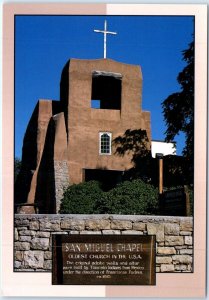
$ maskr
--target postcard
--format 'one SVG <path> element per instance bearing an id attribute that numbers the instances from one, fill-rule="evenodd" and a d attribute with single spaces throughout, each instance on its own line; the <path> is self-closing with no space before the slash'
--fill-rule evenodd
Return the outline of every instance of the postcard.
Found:
<path id="1" fill-rule="evenodd" d="M 206 184 L 207 98 L 207 5 L 197 4 L 83 4 L 61 3 L 4 3 L 3 8 L 3 88 L 2 117 L 3 123 L 2 172 L 2 296 L 107 297 L 206 297 Z"/>

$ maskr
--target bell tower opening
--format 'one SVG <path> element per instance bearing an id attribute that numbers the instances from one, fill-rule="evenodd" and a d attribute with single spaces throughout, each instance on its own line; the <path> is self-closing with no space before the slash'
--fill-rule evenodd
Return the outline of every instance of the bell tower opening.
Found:
<path id="1" fill-rule="evenodd" d="M 92 85 L 91 106 L 92 108 L 105 109 L 116 110 L 120 110 L 121 108 L 121 100 L 122 80 L 122 76 L 120 73 L 116 73 L 103 71 L 93 71 L 92 76 Z"/>

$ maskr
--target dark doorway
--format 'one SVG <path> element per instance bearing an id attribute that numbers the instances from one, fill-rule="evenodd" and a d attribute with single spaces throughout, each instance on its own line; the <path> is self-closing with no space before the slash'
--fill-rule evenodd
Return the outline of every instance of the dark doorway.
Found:
<path id="1" fill-rule="evenodd" d="M 91 100 L 95 100 L 99 103 L 97 108 L 103 109 L 120 110 L 121 108 L 121 91 L 122 75 L 118 73 L 103 72 L 95 71 L 92 75 L 92 95 Z M 94 101 L 92 101 L 92 104 L 94 104 Z"/>
<path id="2" fill-rule="evenodd" d="M 115 187 L 115 186 L 123 181 L 123 177 L 124 173 L 123 171 L 110 170 L 94 169 L 85 169 L 84 172 L 85 179 L 86 183 L 88 181 L 95 180 L 100 182 L 101 183 L 101 187 L 103 191 L 107 191 Z"/>

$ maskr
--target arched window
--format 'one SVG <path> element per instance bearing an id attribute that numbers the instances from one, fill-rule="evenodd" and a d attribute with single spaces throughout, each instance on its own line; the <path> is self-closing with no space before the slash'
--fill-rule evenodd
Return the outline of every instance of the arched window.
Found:
<path id="1" fill-rule="evenodd" d="M 99 135 L 100 139 L 99 152 L 100 155 L 111 155 L 111 147 L 112 133 L 108 132 L 100 132 Z"/>

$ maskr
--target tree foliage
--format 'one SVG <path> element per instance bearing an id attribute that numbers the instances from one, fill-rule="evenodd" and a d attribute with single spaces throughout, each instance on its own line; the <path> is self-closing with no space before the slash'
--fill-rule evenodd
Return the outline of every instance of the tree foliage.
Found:
<path id="1" fill-rule="evenodd" d="M 124 178 L 127 180 L 140 179 L 155 186 L 158 186 L 159 180 L 159 171 L 158 160 L 152 157 L 151 153 L 149 140 L 147 136 L 146 130 L 137 129 L 133 130 L 127 129 L 123 135 L 117 137 L 113 140 L 113 144 L 115 147 L 115 154 L 122 157 L 126 154 L 131 154 L 131 160 L 133 164 L 133 168 L 125 172 Z M 164 157 L 164 186 L 169 187 L 182 186 L 182 185 L 190 183 L 189 176 L 190 171 L 187 166 L 186 158 L 174 155 L 168 155 Z"/>
<path id="2" fill-rule="evenodd" d="M 129 129 L 128 128 L 122 136 L 118 136 L 113 140 L 113 144 L 115 148 L 115 154 L 122 157 L 126 154 L 131 154 L 132 157 L 131 160 L 133 164 L 133 168 L 128 171 L 127 175 L 127 179 L 134 179 L 138 178 L 142 179 L 146 182 L 149 182 L 151 180 L 153 172 L 152 165 L 152 159 L 150 145 L 146 130 L 138 129 L 133 130 Z"/>
<path id="3" fill-rule="evenodd" d="M 14 163 L 14 181 L 15 183 L 20 172 L 21 166 L 22 163 L 20 159 L 16 157 Z"/>
<path id="4" fill-rule="evenodd" d="M 186 144 L 183 150 L 183 155 L 191 161 L 193 160 L 194 136 L 194 42 L 191 42 L 188 49 L 183 51 L 183 59 L 186 63 L 185 67 L 179 74 L 177 78 L 179 85 L 180 83 L 181 91 L 171 94 L 168 98 L 163 101 L 162 105 L 164 118 L 166 122 L 167 127 L 166 134 L 166 140 L 169 141 L 173 140 L 175 136 L 182 132 L 185 134 Z"/>

